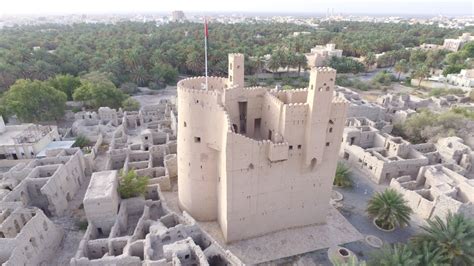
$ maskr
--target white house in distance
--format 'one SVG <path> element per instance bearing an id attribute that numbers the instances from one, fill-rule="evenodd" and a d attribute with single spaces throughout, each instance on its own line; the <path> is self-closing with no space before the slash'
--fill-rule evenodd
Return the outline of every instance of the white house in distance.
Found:
<path id="1" fill-rule="evenodd" d="M 455 52 L 462 48 L 463 45 L 471 41 L 474 41 L 474 36 L 470 36 L 472 35 L 469 33 L 464 33 L 464 34 L 456 39 L 445 39 L 444 41 L 443 48 Z"/>
<path id="2" fill-rule="evenodd" d="M 448 74 L 446 78 L 446 81 L 450 84 L 463 87 L 474 87 L 474 69 L 464 69 L 458 74 Z"/>
<path id="3" fill-rule="evenodd" d="M 319 67 L 324 66 L 325 63 L 333 57 L 342 57 L 342 52 L 344 51 L 340 49 L 336 49 L 336 45 L 331 43 L 325 45 L 318 45 L 311 49 L 311 52 L 306 54 L 305 55 L 308 61 L 308 65 L 310 68 L 313 67 Z"/>

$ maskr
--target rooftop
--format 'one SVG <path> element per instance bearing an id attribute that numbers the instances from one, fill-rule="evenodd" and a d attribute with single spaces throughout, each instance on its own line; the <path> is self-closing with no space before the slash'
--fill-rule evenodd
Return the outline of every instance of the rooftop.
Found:
<path id="1" fill-rule="evenodd" d="M 113 194 L 115 188 L 114 183 L 117 182 L 117 170 L 112 170 L 108 171 L 97 172 L 93 173 L 86 193 L 84 199 L 84 200 L 89 199 L 96 199 L 107 198 L 108 196 Z"/>

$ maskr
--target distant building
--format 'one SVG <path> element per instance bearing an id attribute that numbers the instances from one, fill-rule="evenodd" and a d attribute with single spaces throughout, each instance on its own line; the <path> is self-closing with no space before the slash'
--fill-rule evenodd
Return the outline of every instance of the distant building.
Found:
<path id="1" fill-rule="evenodd" d="M 184 12 L 180 10 L 175 10 L 177 11 L 172 11 L 171 17 L 171 21 L 176 22 L 180 22 L 185 20 L 186 18 Z"/>
<path id="2" fill-rule="evenodd" d="M 11 125 L 5 125 L 2 117 L 0 115 L 0 159 L 9 159 L 13 160 L 22 159 L 32 159 L 51 142 L 60 139 L 57 128 L 56 126 L 44 126 L 32 124 Z"/>
<path id="3" fill-rule="evenodd" d="M 310 68 L 313 67 L 320 67 L 325 65 L 325 63 L 333 57 L 342 57 L 342 54 L 343 50 L 339 49 L 335 49 L 336 45 L 331 43 L 329 44 L 324 45 L 326 46 L 320 45 L 318 45 L 311 49 L 311 53 L 305 54 L 308 61 L 308 65 Z"/>
<path id="4" fill-rule="evenodd" d="M 419 46 L 419 49 L 426 51 L 431 50 L 438 50 L 443 48 L 443 46 L 442 45 L 432 44 L 431 44 L 424 43 Z"/>
<path id="5" fill-rule="evenodd" d="M 443 48 L 455 52 L 461 49 L 463 45 L 467 43 L 467 42 L 474 41 L 474 36 L 470 36 L 472 35 L 469 33 L 464 33 L 464 34 L 456 39 L 445 39 L 444 41 Z"/>
<path id="6" fill-rule="evenodd" d="M 458 74 L 448 74 L 446 78 L 447 82 L 450 84 L 463 87 L 474 87 L 474 69 L 464 69 Z"/>

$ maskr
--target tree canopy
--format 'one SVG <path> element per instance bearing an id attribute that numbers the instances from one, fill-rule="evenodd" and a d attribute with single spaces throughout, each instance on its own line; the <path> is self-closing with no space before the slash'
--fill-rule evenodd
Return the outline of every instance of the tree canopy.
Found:
<path id="1" fill-rule="evenodd" d="M 15 114 L 22 122 L 30 122 L 49 121 L 58 119 L 62 117 L 64 113 L 67 97 L 65 93 L 54 88 L 47 83 L 48 82 L 25 80 L 22 79 L 15 82 L 10 89 L 5 95 L 2 101 L 6 108 L 11 114 Z"/>
<path id="2" fill-rule="evenodd" d="M 117 108 L 121 107 L 122 103 L 128 96 L 120 90 L 115 87 L 114 83 L 111 82 L 104 73 L 91 73 L 81 78 L 81 86 L 74 91 L 73 98 L 76 101 L 82 101 L 87 105 L 97 109 L 98 107 L 106 106 L 112 108 Z"/>

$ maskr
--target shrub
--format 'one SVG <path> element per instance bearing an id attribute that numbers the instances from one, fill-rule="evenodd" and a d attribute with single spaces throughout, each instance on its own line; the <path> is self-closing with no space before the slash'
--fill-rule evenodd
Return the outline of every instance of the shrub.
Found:
<path id="1" fill-rule="evenodd" d="M 124 93 L 128 94 L 132 94 L 138 91 L 138 86 L 134 83 L 130 82 L 126 82 L 121 85 L 120 88 Z"/>
<path id="2" fill-rule="evenodd" d="M 83 231 L 87 230 L 88 225 L 88 221 L 86 220 L 80 219 L 82 220 L 78 220 L 76 221 L 76 225 L 79 229 L 79 230 Z"/>
<path id="3" fill-rule="evenodd" d="M 166 84 L 162 82 L 150 82 L 148 86 L 149 88 L 149 89 L 153 90 L 157 90 L 164 89 L 166 88 Z"/>
<path id="4" fill-rule="evenodd" d="M 78 147 L 82 149 L 90 144 L 90 142 L 88 138 L 84 136 L 80 135 L 81 136 L 77 136 L 75 141 L 73 145 L 74 147 Z"/>
<path id="5" fill-rule="evenodd" d="M 131 98 L 128 98 L 122 102 L 122 106 L 124 111 L 138 111 L 140 107 L 140 103 L 135 99 L 130 97 Z"/>
<path id="6" fill-rule="evenodd" d="M 412 212 L 411 208 L 406 205 L 406 201 L 403 199 L 403 195 L 399 193 L 393 189 L 390 188 L 381 193 L 379 192 L 370 199 L 368 204 L 367 211 L 370 216 L 376 219 L 375 221 L 377 225 L 384 229 L 388 230 L 393 228 L 397 226 L 401 227 L 405 226 L 409 224 L 410 216 Z"/>
<path id="7" fill-rule="evenodd" d="M 121 178 L 118 191 L 123 199 L 144 195 L 146 190 L 147 184 L 148 186 L 149 177 L 145 176 L 138 176 L 134 170 L 131 170 L 124 174 L 122 172 L 122 178 Z"/>

